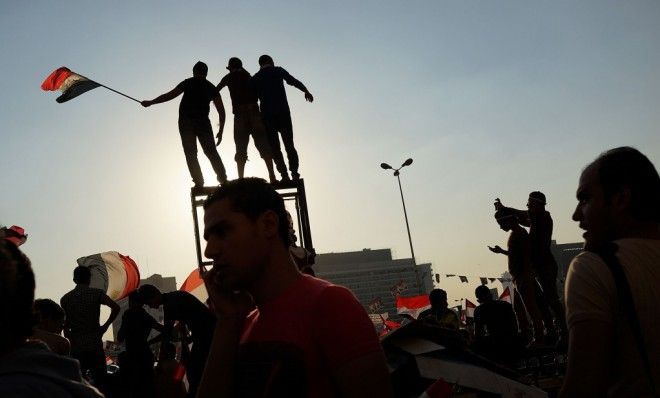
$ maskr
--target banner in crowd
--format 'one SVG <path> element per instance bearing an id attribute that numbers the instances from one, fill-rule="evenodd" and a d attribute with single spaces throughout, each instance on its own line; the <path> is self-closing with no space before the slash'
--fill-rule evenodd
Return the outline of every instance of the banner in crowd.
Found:
<path id="1" fill-rule="evenodd" d="M 137 289 L 140 281 L 140 274 L 136 263 L 129 257 L 121 254 L 115 251 L 110 251 L 82 257 L 77 260 L 78 265 L 88 267 L 91 272 L 91 276 L 90 287 L 102 289 L 112 299 L 116 301 L 128 296 L 132 292 Z"/>
<path id="2" fill-rule="evenodd" d="M 411 316 L 416 319 L 422 311 L 430 308 L 431 306 L 428 294 L 421 295 L 408 297 L 396 296 L 396 305 L 398 314 L 407 314 Z"/>

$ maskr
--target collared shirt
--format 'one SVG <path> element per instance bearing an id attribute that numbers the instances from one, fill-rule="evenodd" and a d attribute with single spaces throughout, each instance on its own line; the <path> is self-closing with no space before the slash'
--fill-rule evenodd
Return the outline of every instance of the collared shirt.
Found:
<path id="1" fill-rule="evenodd" d="M 77 285 L 74 289 L 67 293 L 61 298 L 60 303 L 66 314 L 65 336 L 70 340 L 72 353 L 85 352 L 95 350 L 102 347 L 102 335 L 99 322 L 101 301 L 102 297 L 106 294 L 102 290 L 84 285 Z"/>
<path id="2" fill-rule="evenodd" d="M 259 70 L 252 78 L 260 101 L 261 112 L 265 114 L 272 115 L 284 113 L 290 113 L 290 111 L 283 82 L 285 81 L 289 84 L 299 89 L 304 92 L 308 92 L 305 86 L 299 81 L 292 76 L 284 68 L 273 66 L 268 66 Z"/>

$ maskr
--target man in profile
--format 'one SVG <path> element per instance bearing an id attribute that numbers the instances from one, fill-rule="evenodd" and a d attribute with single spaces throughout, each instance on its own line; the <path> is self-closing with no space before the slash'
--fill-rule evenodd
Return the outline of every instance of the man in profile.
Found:
<path id="1" fill-rule="evenodd" d="M 245 164 L 248 159 L 247 152 L 247 146 L 252 135 L 254 143 L 266 165 L 271 183 L 277 182 L 273 169 L 273 161 L 270 146 L 260 111 L 257 103 L 258 99 L 250 74 L 243 67 L 242 62 L 239 58 L 233 57 L 229 60 L 227 68 L 230 72 L 223 77 L 217 87 L 219 92 L 225 87 L 229 88 L 232 104 L 232 110 L 234 114 L 234 138 L 236 149 L 235 160 L 237 164 L 238 177 L 243 179 Z"/>
<path id="2" fill-rule="evenodd" d="M 65 319 L 65 313 L 61 306 L 50 299 L 37 299 L 34 303 L 34 308 L 37 320 L 31 339 L 43 341 L 53 352 L 62 355 L 70 355 L 71 347 L 69 340 L 61 335 L 64 327 Z"/>
<path id="3" fill-rule="evenodd" d="M 216 174 L 218 182 L 221 184 L 227 181 L 226 171 L 214 143 L 212 127 L 209 118 L 209 102 L 213 102 L 219 114 L 219 122 L 218 141 L 220 141 L 225 122 L 225 112 L 221 97 L 215 86 L 206 79 L 208 68 L 206 64 L 200 61 L 193 66 L 193 77 L 186 79 L 177 85 L 174 89 L 151 100 L 140 101 L 144 107 L 169 101 L 183 94 L 179 109 L 179 118 L 178 122 L 181 139 L 187 164 L 194 183 L 195 187 L 204 187 L 203 175 L 197 157 L 197 139 L 210 162 Z"/>
<path id="4" fill-rule="evenodd" d="M 426 321 L 430 321 L 441 327 L 458 331 L 460 325 L 458 317 L 456 313 L 448 308 L 447 293 L 442 289 L 433 289 L 429 294 L 429 300 L 432 307 L 420 313 L 418 319 L 422 319 Z"/>
<path id="5" fill-rule="evenodd" d="M 260 103 L 261 112 L 263 116 L 274 161 L 278 171 L 281 175 L 283 181 L 289 181 L 287 168 L 280 148 L 279 135 L 281 135 L 288 159 L 291 177 L 295 180 L 300 178 L 299 169 L 299 158 L 293 142 L 293 132 L 291 115 L 283 82 L 295 87 L 303 92 L 307 101 L 313 102 L 313 96 L 303 84 L 288 73 L 284 68 L 275 66 L 272 58 L 268 55 L 262 55 L 259 59 L 260 70 L 253 77 L 254 83 Z"/>
<path id="6" fill-rule="evenodd" d="M 578 204 L 572 217 L 585 232 L 585 251 L 574 258 L 569 268 L 565 285 L 566 315 L 569 332 L 568 367 L 560 397 L 655 397 L 660 391 L 660 282 L 660 176 L 649 159 L 637 150 L 629 147 L 620 147 L 605 152 L 583 170 L 577 190 Z M 625 282 L 630 287 L 628 295 L 621 287 Z M 622 271 L 615 279 L 613 273 Z"/>
<path id="7" fill-rule="evenodd" d="M 119 305 L 110 298 L 103 290 L 90 287 L 91 277 L 91 272 L 88 267 L 78 266 L 74 269 L 73 278 L 76 287 L 61 298 L 60 303 L 66 314 L 64 334 L 71 342 L 71 355 L 79 361 L 84 376 L 89 369 L 96 386 L 102 391 L 106 391 L 106 358 L 103 348 L 103 336 L 119 313 L 120 309 Z M 100 309 L 103 304 L 111 309 L 111 313 L 105 323 L 99 326 Z"/>
<path id="8" fill-rule="evenodd" d="M 536 301 L 535 288 L 536 281 L 534 279 L 531 262 L 531 247 L 527 231 L 520 225 L 514 212 L 508 208 L 502 207 L 494 213 L 496 220 L 501 229 L 510 233 L 506 251 L 498 246 L 488 248 L 492 252 L 506 255 L 508 260 L 508 270 L 512 277 L 515 288 L 519 294 L 513 297 L 520 297 L 521 301 L 524 306 L 518 305 L 514 307 L 519 319 L 526 317 L 526 311 L 531 321 L 534 335 L 529 341 L 529 346 L 537 346 L 543 344 L 544 332 L 544 325 L 542 316 Z"/>
<path id="9" fill-rule="evenodd" d="M 289 254 L 290 238 L 284 200 L 264 179 L 246 178 L 228 182 L 211 195 L 205 204 L 204 237 L 207 242 L 205 256 L 213 260 L 213 267 L 204 277 L 211 303 L 218 320 L 198 397 L 260 396 L 315 397 L 391 397 L 392 392 L 385 358 L 373 325 L 362 306 L 348 289 L 300 273 Z"/>

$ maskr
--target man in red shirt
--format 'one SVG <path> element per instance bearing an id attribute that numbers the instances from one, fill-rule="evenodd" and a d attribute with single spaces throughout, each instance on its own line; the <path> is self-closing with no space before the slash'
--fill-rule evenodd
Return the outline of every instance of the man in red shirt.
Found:
<path id="1" fill-rule="evenodd" d="M 212 307 L 218 319 L 211 348 L 197 397 L 225 396 L 362 397 L 366 396 L 391 397 L 392 393 L 386 362 L 374 328 L 365 311 L 352 293 L 345 288 L 300 273 L 292 260 L 288 249 L 290 244 L 287 219 L 283 201 L 276 191 L 262 179 L 248 178 L 228 182 L 210 196 L 205 205 L 204 237 L 207 241 L 205 256 L 214 260 L 213 268 L 204 276 Z"/>

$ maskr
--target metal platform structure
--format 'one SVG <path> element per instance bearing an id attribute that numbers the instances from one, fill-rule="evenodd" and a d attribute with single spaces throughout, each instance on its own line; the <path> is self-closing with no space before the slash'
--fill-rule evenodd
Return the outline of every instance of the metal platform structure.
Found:
<path id="1" fill-rule="evenodd" d="M 297 219 L 297 235 L 300 246 L 313 253 L 314 252 L 311 233 L 304 181 L 303 179 L 299 179 L 285 182 L 280 182 L 271 184 L 284 200 L 286 205 L 288 203 L 293 204 L 295 214 L 291 213 L 294 223 Z M 203 218 L 203 206 L 206 200 L 218 187 L 214 186 L 212 187 L 205 187 L 191 188 L 191 203 L 194 226 L 196 252 L 198 267 L 203 268 L 212 265 L 212 261 L 204 258 L 202 248 L 203 225 L 200 224 L 200 218 Z"/>

